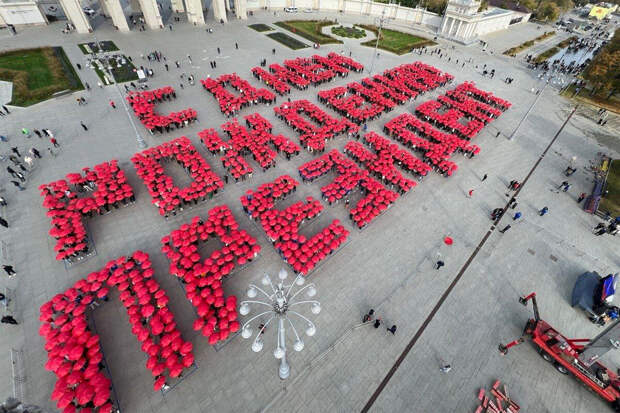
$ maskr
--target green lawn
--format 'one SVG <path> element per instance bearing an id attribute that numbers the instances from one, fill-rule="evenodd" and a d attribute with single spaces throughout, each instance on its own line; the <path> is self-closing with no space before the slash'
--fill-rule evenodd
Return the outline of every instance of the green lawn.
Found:
<path id="1" fill-rule="evenodd" d="M 324 21 L 310 20 L 293 20 L 289 21 L 284 21 L 273 23 L 276 25 L 292 32 L 314 43 L 323 44 L 330 44 L 334 43 L 338 44 L 342 42 L 330 36 L 321 33 L 321 28 L 325 26 L 335 25 L 335 21 L 322 20 Z"/>
<path id="2" fill-rule="evenodd" d="M 602 198 L 598 208 L 599 211 L 605 212 L 609 211 L 612 217 L 620 216 L 620 159 L 612 161 L 606 185 L 606 189 L 608 192 L 604 198 Z"/>
<path id="3" fill-rule="evenodd" d="M 259 32 L 263 32 L 275 30 L 273 28 L 265 24 L 253 24 L 248 26 L 249 27 Z"/>
<path id="4" fill-rule="evenodd" d="M 379 41 L 378 48 L 400 55 L 411 52 L 412 49 L 436 44 L 433 41 L 407 33 L 397 31 L 388 29 L 382 29 Z M 372 25 L 358 25 L 362 28 L 371 31 L 377 35 L 378 29 Z M 376 43 L 376 39 L 362 43 L 362 45 L 370 47 L 375 47 Z"/>
<path id="5" fill-rule="evenodd" d="M 65 90 L 82 90 L 83 86 L 70 62 L 61 48 L 44 47 L 42 48 L 14 50 L 0 54 L 0 80 L 13 81 L 13 97 L 11 104 L 18 106 L 28 106 L 50 98 L 56 93 Z"/>
<path id="6" fill-rule="evenodd" d="M 294 50 L 296 50 L 309 47 L 309 46 L 303 43 L 292 37 L 280 32 L 275 33 L 267 34 L 267 36 L 280 43 Z"/>

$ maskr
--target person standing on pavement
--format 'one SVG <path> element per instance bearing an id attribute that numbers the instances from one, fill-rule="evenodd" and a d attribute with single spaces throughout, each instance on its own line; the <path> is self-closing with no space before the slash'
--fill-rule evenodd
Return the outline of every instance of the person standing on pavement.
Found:
<path id="1" fill-rule="evenodd" d="M 542 216 L 543 216 L 548 213 L 549 208 L 546 206 L 544 207 L 539 211 L 539 215 Z"/>
<path id="2" fill-rule="evenodd" d="M 521 212 L 516 212 L 513 217 L 513 221 L 515 221 L 520 218 L 521 218 L 522 214 Z"/>
<path id="3" fill-rule="evenodd" d="M 5 226 L 3 227 L 8 228 L 9 226 L 7 221 L 2 217 L 0 217 L 0 225 Z"/>
<path id="4" fill-rule="evenodd" d="M 80 124 L 84 130 L 84 131 L 88 131 L 88 127 L 82 122 L 84 121 L 80 121 Z"/>
<path id="5" fill-rule="evenodd" d="M 577 201 L 578 204 L 582 202 L 585 198 L 587 196 L 586 193 L 581 193 L 578 198 Z"/>
<path id="6" fill-rule="evenodd" d="M 6 273 L 10 276 L 15 275 L 17 274 L 13 267 L 14 266 L 8 265 L 3 265 L 3 268 Z"/>
<path id="7" fill-rule="evenodd" d="M 30 149 L 30 153 L 37 158 L 41 159 L 42 157 L 40 153 L 37 149 L 33 147 L 33 148 Z"/>
<path id="8" fill-rule="evenodd" d="M 483 182 L 487 179 L 488 175 L 485 173 L 482 178 L 481 181 L 482 182 Z"/>
<path id="9" fill-rule="evenodd" d="M 1 323 L 7 324 L 11 324 L 15 325 L 19 324 L 14 318 L 13 316 L 9 315 L 4 315 L 0 320 Z"/>
<path id="10" fill-rule="evenodd" d="M 110 106 L 114 109 L 116 109 L 116 106 L 114 101 L 112 100 L 109 101 Z"/>
<path id="11" fill-rule="evenodd" d="M 9 181 L 21 191 L 25 190 L 25 188 L 21 186 L 20 182 L 12 180 L 13 181 Z"/>

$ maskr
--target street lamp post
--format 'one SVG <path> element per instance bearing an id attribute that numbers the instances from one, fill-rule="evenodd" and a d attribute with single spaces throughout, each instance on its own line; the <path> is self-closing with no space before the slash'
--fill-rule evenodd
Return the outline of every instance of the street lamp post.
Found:
<path id="1" fill-rule="evenodd" d="M 139 133 L 132 116 L 116 80 L 113 73 L 107 65 L 108 59 L 105 60 L 104 68 L 105 72 L 110 78 L 114 84 L 118 93 L 120 101 L 128 117 L 130 123 L 135 133 L 136 137 L 137 144 L 139 148 L 143 149 L 147 147 L 147 145 L 145 141 Z M 98 52 L 94 54 L 97 59 L 99 59 L 99 53 L 102 53 L 101 47 L 99 42 L 96 36 L 94 36 L 95 43 L 97 48 Z"/>
<path id="2" fill-rule="evenodd" d="M 392 0 L 390 0 L 384 7 L 380 18 L 375 18 L 375 22 L 377 22 L 377 19 L 379 24 L 378 27 L 377 37 L 373 53 L 373 57 L 369 71 L 369 74 L 372 75 L 374 68 L 374 66 L 377 55 L 378 44 L 380 39 L 382 28 L 385 20 L 386 21 L 387 20 L 385 16 L 387 8 L 387 5 L 391 5 L 392 4 Z"/>
<path id="3" fill-rule="evenodd" d="M 306 323 L 305 334 L 312 337 L 316 332 L 316 326 L 309 318 L 290 308 L 303 304 L 310 304 L 311 313 L 320 314 L 321 308 L 319 301 L 313 299 L 298 301 L 294 299 L 305 290 L 307 296 L 311 298 L 316 295 L 316 287 L 313 282 L 305 286 L 305 279 L 301 274 L 296 277 L 290 285 L 284 284 L 288 274 L 283 268 L 278 275 L 279 281 L 275 285 L 267 274 L 263 276 L 261 283 L 266 287 L 270 287 L 271 294 L 254 284 L 250 283 L 247 292 L 248 297 L 252 300 L 241 301 L 239 311 L 242 316 L 248 315 L 251 310 L 250 305 L 254 304 L 270 308 L 250 318 L 242 325 L 241 334 L 244 339 L 249 339 L 254 334 L 250 323 L 263 317 L 268 320 L 258 325 L 258 331 L 251 347 L 254 352 L 260 352 L 263 347 L 263 341 L 261 337 L 267 326 L 273 322 L 277 325 L 276 347 L 273 353 L 275 358 L 281 360 L 278 371 L 281 380 L 287 379 L 290 374 L 290 367 L 286 358 L 286 325 L 289 324 L 296 338 L 292 348 L 298 352 L 304 349 L 304 343 L 299 334 L 289 315 L 293 315 Z M 264 301 L 255 299 L 259 293 L 267 299 Z M 293 292 L 295 286 L 302 287 Z"/>

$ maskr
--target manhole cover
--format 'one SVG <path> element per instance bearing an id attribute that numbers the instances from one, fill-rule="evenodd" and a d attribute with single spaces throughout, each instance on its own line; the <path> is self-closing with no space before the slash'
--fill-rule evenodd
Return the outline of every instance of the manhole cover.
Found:
<path id="1" fill-rule="evenodd" d="M 550 259 L 555 262 L 559 261 L 558 260 L 558 258 L 553 255 L 550 255 Z"/>
<path id="2" fill-rule="evenodd" d="M 526 251 L 532 255 L 535 255 L 535 251 L 531 249 L 529 249 Z"/>

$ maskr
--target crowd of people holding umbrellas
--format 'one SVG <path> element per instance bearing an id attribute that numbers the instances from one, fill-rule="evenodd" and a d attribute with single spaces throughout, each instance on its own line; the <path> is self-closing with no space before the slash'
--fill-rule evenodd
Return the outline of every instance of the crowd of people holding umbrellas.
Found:
<path id="1" fill-rule="evenodd" d="M 39 189 L 43 199 L 43 205 L 47 210 L 47 216 L 52 218 L 49 234 L 57 240 L 54 248 L 57 260 L 69 260 L 83 256 L 89 252 L 88 236 L 83 220 L 85 216 L 103 215 L 112 209 L 116 209 L 134 202 L 135 198 L 132 188 L 127 182 L 124 171 L 118 167 L 118 161 L 114 160 L 97 165 L 91 169 L 87 167 L 82 169 L 82 173 L 71 173 L 64 179 L 41 185 Z M 78 195 L 84 192 L 92 192 L 91 197 L 82 197 Z"/>
<path id="2" fill-rule="evenodd" d="M 154 379 L 154 391 L 167 386 L 166 380 L 180 376 L 184 370 L 194 364 L 193 347 L 192 343 L 183 339 L 168 305 L 169 299 L 165 292 L 153 277 L 154 273 L 148 254 L 137 250 L 132 256 L 109 261 L 102 270 L 90 273 L 86 278 L 81 279 L 63 293 L 57 295 L 40 307 L 40 334 L 45 340 L 45 347 L 49 357 L 44 367 L 55 374 L 57 379 L 51 397 L 64 413 L 95 411 L 99 413 L 111 413 L 117 410 L 112 395 L 112 383 L 105 373 L 104 357 L 99 341 L 99 337 L 89 324 L 87 317 L 88 312 L 102 300 L 107 300 L 111 288 L 117 288 L 120 293 L 120 299 L 127 312 L 132 332 L 140 342 L 142 351 L 148 356 L 146 364 Z"/>
<path id="3" fill-rule="evenodd" d="M 358 167 L 354 161 L 346 157 L 336 149 L 335 149 L 301 166 L 298 171 L 304 182 L 311 182 L 333 171 L 338 175 L 333 181 L 321 188 L 323 199 L 330 205 L 341 202 L 348 204 L 349 197 L 354 190 L 359 189 L 362 194 L 362 199 L 350 209 L 350 218 L 357 227 L 361 229 L 390 207 L 399 196 L 396 192 L 389 190 L 370 176 L 369 172 Z"/>
<path id="4" fill-rule="evenodd" d="M 332 117 L 317 106 L 307 100 L 299 100 L 292 102 L 287 102 L 278 107 L 274 108 L 275 114 L 300 134 L 300 143 L 310 152 L 324 152 L 326 142 L 341 133 L 348 133 L 349 136 L 353 136 L 359 132 L 359 126 L 344 118 L 338 120 Z M 309 118 L 319 125 L 318 127 L 304 118 L 301 113 L 305 114 Z"/>
<path id="5" fill-rule="evenodd" d="M 251 219 L 259 221 L 263 229 L 284 261 L 288 263 L 296 273 L 307 275 L 323 260 L 335 251 L 347 240 L 349 233 L 338 220 L 334 220 L 322 230 L 309 239 L 299 233 L 300 226 L 306 221 L 318 217 L 324 208 L 320 201 L 309 197 L 304 201 L 297 202 L 283 210 L 275 209 L 275 203 L 285 198 L 296 190 L 299 183 L 288 175 L 279 176 L 275 181 L 262 184 L 256 191 L 250 190 L 240 199 L 245 212 Z"/>
<path id="6" fill-rule="evenodd" d="M 319 92 L 318 96 L 320 101 L 333 109 L 343 116 L 359 125 L 364 124 L 377 118 L 386 112 L 390 111 L 397 105 L 401 105 L 415 98 L 419 95 L 451 82 L 453 77 L 421 62 L 406 64 L 387 70 L 382 74 L 343 86 Z"/>
<path id="7" fill-rule="evenodd" d="M 236 119 L 221 126 L 228 135 L 229 140 L 223 141 L 215 129 L 207 129 L 198 133 L 200 139 L 212 155 L 223 154 L 222 163 L 227 172 L 237 181 L 251 177 L 253 169 L 244 158 L 251 155 L 264 171 L 275 166 L 277 153 L 281 153 L 288 159 L 300 153 L 300 147 L 285 136 L 272 134 L 272 124 L 257 113 L 244 117 L 247 126 L 240 125 Z M 271 149 L 271 144 L 276 150 Z"/>
<path id="8" fill-rule="evenodd" d="M 167 217 L 208 198 L 213 197 L 224 185 L 221 179 L 211 169 L 209 165 L 199 153 L 187 137 L 180 137 L 145 150 L 134 155 L 131 160 L 135 167 L 138 175 L 144 182 L 152 198 L 152 203 L 159 209 L 160 215 Z M 178 188 L 174 183 L 173 178 L 164 171 L 163 162 L 177 162 L 187 173 L 192 179 L 191 183 L 183 188 Z"/>
<path id="9" fill-rule="evenodd" d="M 283 61 L 284 66 L 276 63 L 269 65 L 269 72 L 259 67 L 255 67 L 251 70 L 254 76 L 276 91 L 279 95 L 284 95 L 290 92 L 290 85 L 300 90 L 306 90 L 311 84 L 317 86 L 321 84 L 333 80 L 336 76 L 347 77 L 350 71 L 360 72 L 364 69 L 363 65 L 350 58 L 331 52 L 326 57 L 314 55 L 310 58 L 298 58 Z"/>
<path id="10" fill-rule="evenodd" d="M 236 116 L 241 109 L 254 104 L 263 103 L 270 104 L 276 102 L 276 96 L 268 90 L 263 88 L 257 89 L 250 85 L 250 83 L 240 77 L 235 73 L 222 75 L 216 79 L 210 78 L 200 80 L 204 88 L 212 94 L 218 102 L 221 111 L 226 117 Z M 228 85 L 239 92 L 236 96 L 226 89 L 227 84 Z"/>
<path id="11" fill-rule="evenodd" d="M 156 90 L 138 91 L 132 91 L 127 94 L 126 99 L 129 104 L 132 108 L 135 114 L 150 133 L 157 132 L 161 133 L 168 132 L 175 128 L 177 129 L 182 128 L 197 120 L 197 112 L 191 108 L 185 109 L 178 112 L 172 112 L 167 115 L 163 115 L 155 113 L 155 104 L 171 100 L 176 98 L 176 92 L 172 87 L 167 86 Z"/>
<path id="12" fill-rule="evenodd" d="M 401 149 L 398 145 L 374 132 L 369 132 L 361 139 L 371 150 L 366 149 L 366 147 L 360 143 L 355 141 L 349 141 L 345 146 L 345 153 L 352 159 L 362 166 L 369 170 L 374 176 L 392 189 L 402 194 L 407 192 L 416 185 L 416 181 L 404 177 L 398 169 L 404 170 L 410 174 L 419 181 L 431 171 L 431 167 L 426 163 L 414 156 L 408 151 Z"/>
<path id="13" fill-rule="evenodd" d="M 206 220 L 195 216 L 189 224 L 183 224 L 179 229 L 172 231 L 169 235 L 162 238 L 162 251 L 170 261 L 170 273 L 178 277 L 184 285 L 186 296 L 196 310 L 197 316 L 192 328 L 208 338 L 209 344 L 213 345 L 219 341 L 227 339 L 230 333 L 235 333 L 238 329 L 236 296 L 224 297 L 222 279 L 233 272 L 235 268 L 245 265 L 257 257 L 261 249 L 256 240 L 239 227 L 230 209 L 226 206 L 218 206 L 211 209 Z M 224 248 L 214 251 L 207 259 L 202 259 L 199 253 L 199 245 L 215 237 L 224 244 Z"/>

